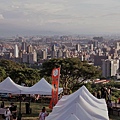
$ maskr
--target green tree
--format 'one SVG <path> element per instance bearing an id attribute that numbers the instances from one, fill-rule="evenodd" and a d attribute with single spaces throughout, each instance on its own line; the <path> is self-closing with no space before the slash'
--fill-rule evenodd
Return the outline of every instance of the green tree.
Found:
<path id="1" fill-rule="evenodd" d="M 76 85 L 76 84 L 81 83 L 89 79 L 90 80 L 94 79 L 92 78 L 97 78 L 100 74 L 101 73 L 99 69 L 91 65 L 90 65 L 86 62 L 82 62 L 77 58 L 68 58 L 64 59 L 52 59 L 47 61 L 43 63 L 41 73 L 42 77 L 45 76 L 51 76 L 52 69 L 54 68 L 61 67 L 60 76 L 60 84 L 62 88 L 63 86 L 64 94 L 69 94 L 71 89 L 72 91 Z"/>
<path id="2" fill-rule="evenodd" d="M 0 68 L 0 82 L 4 80 L 3 79 L 6 77 L 6 73 L 5 71 L 1 66 Z"/>
<path id="3" fill-rule="evenodd" d="M 25 65 L 27 64 L 21 64 L 13 62 L 13 61 L 3 59 L 1 60 L 0 61 L 0 73 L 1 77 L 0 75 L 0 80 L 4 80 L 4 78 L 9 76 L 14 82 L 19 84 L 24 83 L 29 84 L 27 85 L 31 85 L 35 84 L 39 79 L 40 81 L 40 75 L 39 70 L 31 68 L 29 68 Z"/>
<path id="4" fill-rule="evenodd" d="M 24 69 L 25 66 L 18 63 L 16 63 L 10 60 L 2 59 L 0 61 L 0 67 L 1 67 L 5 70 L 6 74 L 6 76 L 10 76 L 10 75 L 14 68 L 15 69 L 17 70 L 18 68 L 19 70 Z"/>

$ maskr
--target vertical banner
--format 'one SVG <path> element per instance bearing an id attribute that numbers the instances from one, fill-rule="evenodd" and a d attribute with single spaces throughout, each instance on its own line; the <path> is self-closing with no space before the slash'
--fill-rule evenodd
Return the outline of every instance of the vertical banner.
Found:
<path id="1" fill-rule="evenodd" d="M 58 101 L 58 94 L 59 84 L 60 72 L 60 68 L 54 68 L 52 71 L 52 97 L 50 102 L 50 106 L 49 106 L 51 109 L 55 106 Z"/>

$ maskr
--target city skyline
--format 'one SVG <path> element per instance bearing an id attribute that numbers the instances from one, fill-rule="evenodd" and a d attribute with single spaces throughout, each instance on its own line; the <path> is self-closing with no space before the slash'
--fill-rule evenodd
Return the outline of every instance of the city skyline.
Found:
<path id="1" fill-rule="evenodd" d="M 120 28 L 120 20 L 119 22 L 120 16 L 120 1 L 118 0 L 100 0 L 102 1 L 94 0 L 60 0 L 61 1 L 53 0 L 40 0 L 42 1 L 36 0 L 11 0 L 7 1 L 3 0 L 0 0 L 1 4 L 0 5 L 0 36 L 21 35 L 25 35 L 52 34 L 119 34 Z"/>

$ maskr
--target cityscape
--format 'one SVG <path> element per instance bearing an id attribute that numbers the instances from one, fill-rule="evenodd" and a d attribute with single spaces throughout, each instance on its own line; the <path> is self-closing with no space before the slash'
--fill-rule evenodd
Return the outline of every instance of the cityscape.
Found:
<path id="1" fill-rule="evenodd" d="M 88 61 L 88 63 L 100 68 L 102 71 L 102 77 L 107 78 L 114 77 L 118 79 L 120 78 L 119 76 L 120 60 L 120 44 L 119 37 L 115 39 L 108 37 L 93 37 L 89 36 L 85 37 L 77 36 L 44 36 L 20 37 L 16 36 L 18 37 L 8 38 L 10 39 L 1 38 L 0 43 L 0 58 L 2 59 L 6 59 L 14 61 L 20 63 L 25 63 L 30 65 L 30 66 L 34 65 L 39 66 L 44 62 L 47 60 L 54 58 L 72 58 L 76 57 L 80 59 L 82 61 Z"/>
<path id="2" fill-rule="evenodd" d="M 1 104 L 0 107 L 0 119 L 13 120 L 89 120 L 97 119 L 102 120 L 120 120 L 120 46 L 120 0 L 67 0 L 4 0 L 0 0 L 0 61 L 1 59 L 0 68 L 0 100 Z"/>

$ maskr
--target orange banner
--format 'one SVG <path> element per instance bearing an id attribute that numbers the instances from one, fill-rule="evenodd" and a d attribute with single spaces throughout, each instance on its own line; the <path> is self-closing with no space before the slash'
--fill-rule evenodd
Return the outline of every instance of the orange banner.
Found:
<path id="1" fill-rule="evenodd" d="M 55 106 L 58 101 L 58 94 L 59 84 L 60 72 L 60 68 L 54 68 L 52 71 L 52 97 L 50 102 L 50 106 L 49 106 L 51 109 Z"/>

